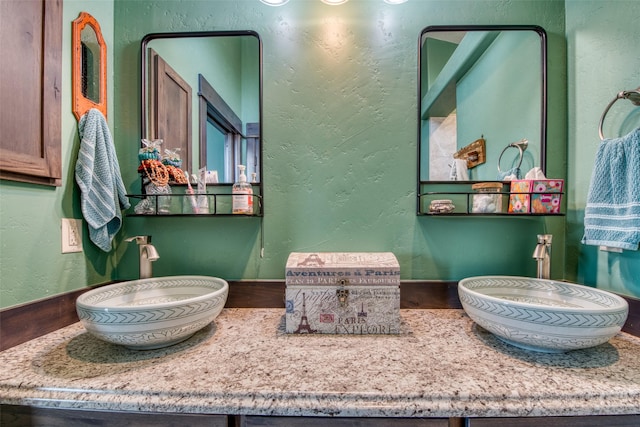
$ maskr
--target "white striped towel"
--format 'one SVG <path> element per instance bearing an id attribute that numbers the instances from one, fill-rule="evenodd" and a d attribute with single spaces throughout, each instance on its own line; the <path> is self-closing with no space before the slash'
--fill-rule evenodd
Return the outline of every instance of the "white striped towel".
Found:
<path id="1" fill-rule="evenodd" d="M 603 140 L 597 153 L 586 205 L 584 222 L 585 232 L 582 240 L 583 244 L 613 247 L 628 250 L 637 250 L 640 243 L 640 127 L 623 137 Z"/>
<path id="2" fill-rule="evenodd" d="M 75 169 L 75 178 L 81 190 L 81 209 L 84 217 L 88 224 L 90 240 L 106 253 L 112 249 L 112 240 L 121 227 L 122 219 L 121 209 L 125 209 L 131 206 L 126 195 L 126 190 L 121 177 L 120 170 L 112 138 L 105 118 L 98 109 L 90 109 L 79 121 L 78 129 L 81 141 Z"/>

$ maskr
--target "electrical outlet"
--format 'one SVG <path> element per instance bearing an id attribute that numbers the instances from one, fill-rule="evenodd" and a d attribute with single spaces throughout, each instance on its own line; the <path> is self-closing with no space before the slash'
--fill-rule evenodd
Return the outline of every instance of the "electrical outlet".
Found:
<path id="1" fill-rule="evenodd" d="M 62 253 L 82 252 L 82 220 L 78 219 L 62 218 L 61 236 L 62 244 Z"/>

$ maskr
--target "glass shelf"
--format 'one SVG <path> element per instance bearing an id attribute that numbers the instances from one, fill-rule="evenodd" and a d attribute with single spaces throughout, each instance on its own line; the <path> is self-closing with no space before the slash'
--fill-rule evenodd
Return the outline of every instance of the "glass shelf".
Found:
<path id="1" fill-rule="evenodd" d="M 263 195 L 253 194 L 253 214 L 236 214 L 232 213 L 232 200 L 233 194 L 227 193 L 207 193 L 201 194 L 173 193 L 170 194 L 130 194 L 126 196 L 139 202 L 131 201 L 132 206 L 125 215 L 127 216 L 146 217 L 173 217 L 177 216 L 202 217 L 218 216 L 237 217 L 263 217 Z M 144 212 L 136 213 L 135 208 L 143 202 Z M 171 189 L 176 190 L 175 185 Z"/>
<path id="2" fill-rule="evenodd" d="M 514 218 L 544 216 L 566 216 L 562 211 L 561 200 L 564 192 L 547 192 L 543 193 L 533 192 L 513 192 L 509 191 L 510 182 L 496 182 L 502 184 L 502 191 L 493 193 L 482 193 L 472 190 L 470 186 L 484 181 L 457 182 L 453 181 L 424 181 L 420 183 L 418 194 L 418 210 L 417 215 L 421 216 L 442 217 L 467 217 L 471 216 L 494 217 L 509 217 Z M 482 212 L 474 211 L 473 204 L 473 196 L 496 195 L 500 196 L 499 212 Z M 508 212 L 510 201 L 512 195 L 518 195 L 527 200 L 529 207 L 526 212 Z M 452 212 L 430 212 L 430 201 L 448 199 L 452 201 L 455 207 Z M 555 204 L 559 205 L 559 212 L 537 211 L 531 212 L 532 200 L 536 203 L 540 211 L 543 206 L 538 200 L 543 197 L 553 199 Z"/>

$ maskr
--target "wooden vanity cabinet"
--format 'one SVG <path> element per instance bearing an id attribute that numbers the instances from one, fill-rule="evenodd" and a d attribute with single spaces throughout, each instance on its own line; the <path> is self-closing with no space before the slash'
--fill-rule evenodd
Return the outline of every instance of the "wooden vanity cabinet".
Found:
<path id="1" fill-rule="evenodd" d="M 17 405 L 0 405 L 0 424 L 4 427 L 41 426 L 58 427 L 83 427 L 89 425 L 112 426 L 120 426 L 129 425 L 139 427 L 185 427 L 267 427 L 271 426 L 284 427 L 323 427 L 329 425 L 333 427 L 447 427 L 451 426 L 448 418 L 354 418 L 255 416 L 232 416 L 209 414 L 193 414 L 108 411 L 101 411 L 74 409 L 39 408 Z M 452 425 L 456 427 L 463 425 L 456 423 Z"/>
<path id="2" fill-rule="evenodd" d="M 18 405 L 0 405 L 0 424 L 4 427 L 40 426 L 65 427 L 83 427 L 89 425 L 112 426 L 132 425 L 138 427 L 156 427 L 160 426 L 175 427 L 277 427 L 323 427 L 327 426 L 338 427 L 541 427 L 601 427 L 605 426 L 628 427 L 636 427 L 640 425 L 640 415 L 543 417 L 451 418 L 401 418 L 311 417 L 261 416 L 169 413 L 158 413 L 127 411 L 104 411 L 72 409 L 41 408 Z"/>
<path id="3" fill-rule="evenodd" d="M 241 416 L 236 418 L 236 427 L 323 427 L 328 425 L 340 427 L 482 427 L 608 427 L 635 427 L 640 426 L 640 415 L 612 415 L 610 416 L 576 416 L 554 417 L 527 417 L 461 418 L 337 418 L 315 417 L 279 417 Z"/>

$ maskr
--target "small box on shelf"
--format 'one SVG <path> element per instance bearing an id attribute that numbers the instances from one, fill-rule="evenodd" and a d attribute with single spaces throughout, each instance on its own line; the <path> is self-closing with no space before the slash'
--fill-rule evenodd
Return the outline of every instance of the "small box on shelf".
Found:
<path id="1" fill-rule="evenodd" d="M 521 213 L 525 214 L 529 213 L 544 214 L 555 214 L 560 213 L 560 209 L 564 180 L 560 179 L 548 179 L 544 180 L 515 180 L 511 182 L 508 212 L 516 214 Z"/>
<path id="2" fill-rule="evenodd" d="M 473 184 L 471 187 L 475 194 L 473 194 L 472 213 L 500 213 L 504 211 L 505 199 L 502 194 L 503 186 L 503 182 L 485 182 Z"/>

